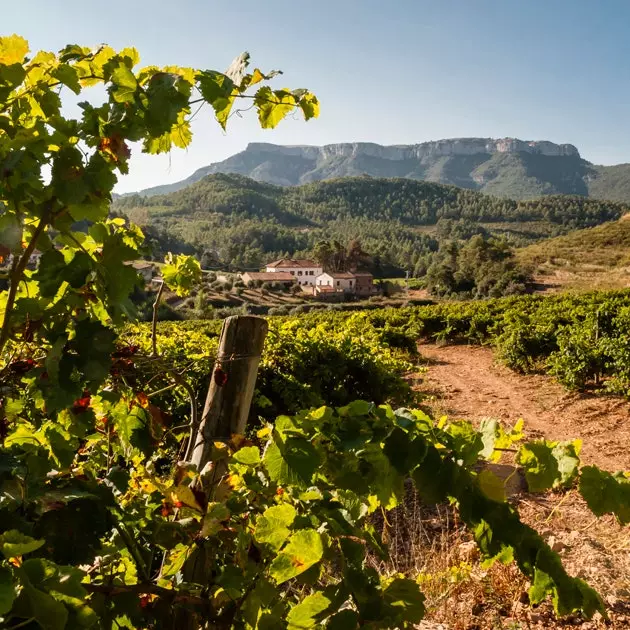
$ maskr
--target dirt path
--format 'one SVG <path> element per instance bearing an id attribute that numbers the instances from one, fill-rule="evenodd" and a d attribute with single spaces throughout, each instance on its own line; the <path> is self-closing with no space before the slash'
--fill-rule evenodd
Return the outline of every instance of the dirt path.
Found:
<path id="1" fill-rule="evenodd" d="M 523 417 L 527 437 L 562 440 L 579 438 L 583 440 L 582 461 L 609 470 L 630 469 L 630 403 L 619 398 L 602 395 L 570 394 L 549 377 L 536 375 L 520 375 L 495 363 L 491 349 L 464 345 L 440 346 L 423 343 L 419 348 L 428 369 L 419 390 L 436 396 L 435 409 L 448 415 L 473 420 L 491 416 L 510 426 Z"/>

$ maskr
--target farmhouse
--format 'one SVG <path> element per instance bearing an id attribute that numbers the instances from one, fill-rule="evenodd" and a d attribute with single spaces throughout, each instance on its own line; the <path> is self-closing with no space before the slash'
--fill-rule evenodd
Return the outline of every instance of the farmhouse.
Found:
<path id="1" fill-rule="evenodd" d="M 249 282 L 257 282 L 255 281 L 280 283 L 286 285 L 290 285 L 295 284 L 297 280 L 295 276 L 290 273 L 281 271 L 272 274 L 264 272 L 244 272 L 240 277 L 245 284 L 249 284 Z"/>
<path id="2" fill-rule="evenodd" d="M 321 293 L 322 291 L 321 287 L 324 287 L 324 291 L 330 291 L 331 289 L 337 292 L 354 293 L 356 285 L 356 278 L 354 274 L 349 272 L 327 272 L 319 275 L 316 279 L 316 287 Z"/>
<path id="3" fill-rule="evenodd" d="M 376 291 L 373 280 L 373 274 L 366 272 L 353 272 L 356 280 L 355 285 L 355 293 L 359 296 L 369 296 L 373 295 Z"/>
<path id="4" fill-rule="evenodd" d="M 281 259 L 265 265 L 267 274 L 288 273 L 295 277 L 300 286 L 315 286 L 315 279 L 324 272 L 322 265 L 312 260 L 306 259 Z M 268 278 L 273 282 L 276 278 Z"/>

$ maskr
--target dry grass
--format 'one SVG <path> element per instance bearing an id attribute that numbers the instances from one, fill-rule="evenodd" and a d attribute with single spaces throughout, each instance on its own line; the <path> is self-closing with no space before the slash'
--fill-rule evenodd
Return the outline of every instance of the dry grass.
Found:
<path id="1" fill-rule="evenodd" d="M 376 525 L 390 544 L 390 559 L 384 562 L 373 555 L 369 563 L 382 574 L 402 573 L 419 580 L 426 598 L 427 620 L 449 630 L 522 629 L 554 629 L 579 627 L 583 630 L 630 628 L 630 529 L 619 526 L 611 516 L 595 520 L 575 491 L 567 493 L 551 493 L 541 496 L 523 494 L 513 499 L 524 521 L 538 530 L 551 546 L 559 552 L 569 573 L 585 580 L 601 594 L 608 609 L 609 620 L 599 618 L 589 621 L 576 616 L 557 619 L 549 602 L 535 608 L 529 606 L 527 594 L 529 583 L 514 564 L 507 566 L 497 563 L 489 568 L 484 568 L 475 545 L 465 527 L 458 519 L 456 510 L 447 506 L 428 507 L 423 505 L 410 484 L 405 503 L 388 514 L 386 523 L 382 516 L 376 518 Z"/>

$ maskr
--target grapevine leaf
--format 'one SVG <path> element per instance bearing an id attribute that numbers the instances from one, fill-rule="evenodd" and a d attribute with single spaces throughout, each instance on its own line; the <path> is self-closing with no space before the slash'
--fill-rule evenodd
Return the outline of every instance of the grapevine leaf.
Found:
<path id="1" fill-rule="evenodd" d="M 78 564 L 92 562 L 100 547 L 100 538 L 112 530 L 112 520 L 102 501 L 90 499 L 75 499 L 55 509 L 50 509 L 43 514 L 36 524 L 34 534 L 46 538 L 46 553 L 56 562 L 62 564 Z M 68 545 L 68 540 L 72 540 L 72 544 Z"/>
<path id="2" fill-rule="evenodd" d="M 126 64 L 122 62 L 113 70 L 111 78 L 112 84 L 111 93 L 114 100 L 120 103 L 133 102 L 135 98 L 135 94 L 138 87 L 136 77 Z"/>
<path id="3" fill-rule="evenodd" d="M 578 477 L 578 470 L 580 462 L 579 455 L 581 448 L 581 440 L 575 440 L 558 443 L 553 449 L 553 455 L 557 462 L 560 475 L 559 485 L 566 487 L 570 486 L 573 481 Z"/>
<path id="4" fill-rule="evenodd" d="M 605 608 L 603 602 L 597 593 L 580 580 L 568 576 L 564 570 L 559 556 L 548 548 L 544 547 L 539 550 L 536 559 L 536 567 L 532 584 L 529 591 L 530 601 L 535 604 L 541 603 L 549 594 L 557 614 L 564 615 L 574 612 L 583 612 L 587 617 L 591 617 L 596 612 L 604 613 Z"/>
<path id="5" fill-rule="evenodd" d="M 484 459 L 490 459 L 493 454 L 495 447 L 495 443 L 498 435 L 499 427 L 499 423 L 494 419 L 485 418 L 480 422 L 479 432 L 481 436 L 483 444 L 483 448 L 478 455 Z"/>
<path id="6" fill-rule="evenodd" d="M 319 620 L 321 616 L 331 605 L 331 601 L 320 591 L 308 596 L 297 605 L 290 610 L 287 616 L 288 630 L 299 630 L 320 627 Z"/>
<path id="7" fill-rule="evenodd" d="M 9 530 L 0 535 L 0 550 L 7 559 L 14 557 L 21 556 L 32 552 L 40 548 L 45 544 L 45 540 L 38 540 L 23 534 L 16 530 Z"/>
<path id="8" fill-rule="evenodd" d="M 279 549 L 290 534 L 288 527 L 292 524 L 297 514 L 295 508 L 289 504 L 269 507 L 257 520 L 255 528 L 254 537 L 257 542 L 267 544 L 275 550 Z"/>
<path id="9" fill-rule="evenodd" d="M 21 616 L 23 616 L 35 619 L 41 628 L 45 630 L 64 630 L 68 621 L 69 614 L 67 609 L 62 602 L 58 601 L 49 594 L 33 587 L 30 585 L 26 585 L 15 605 Z"/>
<path id="10" fill-rule="evenodd" d="M 201 281 L 201 268 L 199 263 L 193 256 L 175 255 L 169 253 L 165 259 L 165 264 L 162 269 L 162 277 L 167 286 L 181 296 L 187 295 L 193 286 Z"/>
<path id="11" fill-rule="evenodd" d="M 312 444 L 305 438 L 297 437 L 283 439 L 276 431 L 275 435 L 276 439 L 266 448 L 263 461 L 271 479 L 281 485 L 287 485 L 294 484 L 306 487 L 310 486 L 312 478 L 320 462 L 320 456 Z"/>
<path id="12" fill-rule="evenodd" d="M 405 475 L 415 468 L 423 459 L 426 454 L 427 445 L 423 437 L 419 436 L 412 440 L 408 434 L 400 428 L 396 427 L 384 442 L 383 451 L 391 464 L 400 474 Z"/>
<path id="13" fill-rule="evenodd" d="M 249 447 L 245 447 L 240 449 L 234 453 L 233 458 L 235 461 L 241 464 L 251 466 L 257 466 L 260 462 L 260 452 L 257 446 L 251 446 Z"/>
<path id="14" fill-rule="evenodd" d="M 215 502 L 208 505 L 203 521 L 200 533 L 200 537 L 206 537 L 214 535 L 223 529 L 223 523 L 230 518 L 230 510 L 222 503 Z"/>
<path id="15" fill-rule="evenodd" d="M 557 461 L 553 453 L 553 447 L 543 441 L 537 441 L 524 444 L 519 449 L 516 460 L 519 465 L 523 467 L 528 487 L 531 492 L 543 492 L 553 487 L 557 484 L 561 477 Z"/>
<path id="16" fill-rule="evenodd" d="M 85 573 L 71 567 L 56 565 L 49 561 L 41 558 L 35 558 L 25 561 L 22 567 L 28 578 L 30 584 L 36 588 L 45 591 L 55 599 L 63 603 L 70 612 L 69 625 L 73 627 L 93 627 L 97 620 L 95 612 L 85 604 L 87 593 L 81 583 Z"/>
<path id="17" fill-rule="evenodd" d="M 29 51 L 29 45 L 26 39 L 18 35 L 14 34 L 9 36 L 0 37 L 0 65 L 5 65 L 9 66 L 15 64 L 21 64 Z"/>
<path id="18" fill-rule="evenodd" d="M 280 90 L 272 91 L 268 86 L 264 86 L 257 91 L 254 100 L 254 102 L 258 110 L 259 120 L 262 128 L 275 128 L 278 124 L 287 114 L 293 110 L 296 104 L 296 98 L 287 90 Z"/>
<path id="19" fill-rule="evenodd" d="M 494 501 L 501 502 L 505 501 L 505 489 L 503 480 L 490 470 L 488 469 L 484 469 L 477 475 L 477 482 L 481 490 L 486 496 Z"/>
<path id="20" fill-rule="evenodd" d="M 303 113 L 305 120 L 308 120 L 312 118 L 318 118 L 320 110 L 319 102 L 316 96 L 310 93 L 306 93 L 301 97 L 299 101 L 299 105 Z"/>
<path id="21" fill-rule="evenodd" d="M 225 129 L 235 96 L 234 95 L 236 88 L 234 81 L 224 74 L 212 71 L 206 71 L 199 73 L 196 77 L 199 89 L 204 99 L 213 107 L 218 123 Z"/>
<path id="22" fill-rule="evenodd" d="M 411 623 L 417 623 L 421 621 L 425 614 L 425 609 L 424 602 L 425 598 L 416 582 L 407 578 L 396 578 L 383 590 L 383 598 L 388 607 L 392 610 L 395 623 L 401 626 Z"/>
<path id="23" fill-rule="evenodd" d="M 625 524 L 630 523 L 630 480 L 621 473 L 612 474 L 592 466 L 587 466 L 582 468 L 580 472 L 579 491 L 587 503 L 588 507 L 595 515 L 600 516 L 607 513 L 615 514 L 620 523 Z"/>
<path id="24" fill-rule="evenodd" d="M 331 617 L 326 627 L 329 630 L 354 630 L 359 627 L 359 616 L 356 611 L 349 609 L 344 609 Z"/>
<path id="25" fill-rule="evenodd" d="M 471 423 L 464 421 L 452 422 L 445 431 L 451 436 L 451 447 L 456 460 L 461 460 L 464 465 L 471 465 L 475 463 L 484 448 L 484 443 L 483 436 L 475 430 Z"/>
<path id="26" fill-rule="evenodd" d="M 0 567 L 0 617 L 6 614 L 11 609 L 13 602 L 17 596 L 16 587 L 13 580 L 11 571 L 3 567 Z"/>
<path id="27" fill-rule="evenodd" d="M 51 72 L 52 76 L 70 89 L 76 94 L 81 93 L 81 88 L 78 77 L 77 70 L 68 64 L 61 64 Z"/>
<path id="28" fill-rule="evenodd" d="M 362 400 L 355 400 L 346 406 L 338 409 L 337 412 L 342 417 L 352 417 L 363 416 L 368 415 L 372 407 L 372 404 L 366 401 Z"/>
<path id="29" fill-rule="evenodd" d="M 299 575 L 321 560 L 324 551 L 322 537 L 316 530 L 310 529 L 298 531 L 292 535 L 287 545 L 273 561 L 269 569 L 271 577 L 275 580 L 277 584 L 281 584 Z"/>

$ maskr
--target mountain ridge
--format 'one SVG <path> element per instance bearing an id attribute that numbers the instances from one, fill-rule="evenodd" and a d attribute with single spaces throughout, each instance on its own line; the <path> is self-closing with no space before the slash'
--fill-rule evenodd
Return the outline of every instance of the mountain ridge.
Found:
<path id="1" fill-rule="evenodd" d="M 141 190 L 137 194 L 149 196 L 177 191 L 213 174 L 238 174 L 263 182 L 284 186 L 291 186 L 343 177 L 369 176 L 381 178 L 401 178 L 453 185 L 494 195 L 522 200 L 557 194 L 577 195 L 617 201 L 630 201 L 630 165 L 597 166 L 582 158 L 577 148 L 571 144 L 558 144 L 547 141 L 525 141 L 514 138 L 456 138 L 406 145 L 382 145 L 364 142 L 318 145 L 278 145 L 270 143 L 251 143 L 242 151 L 222 161 L 200 168 L 185 180 Z"/>

